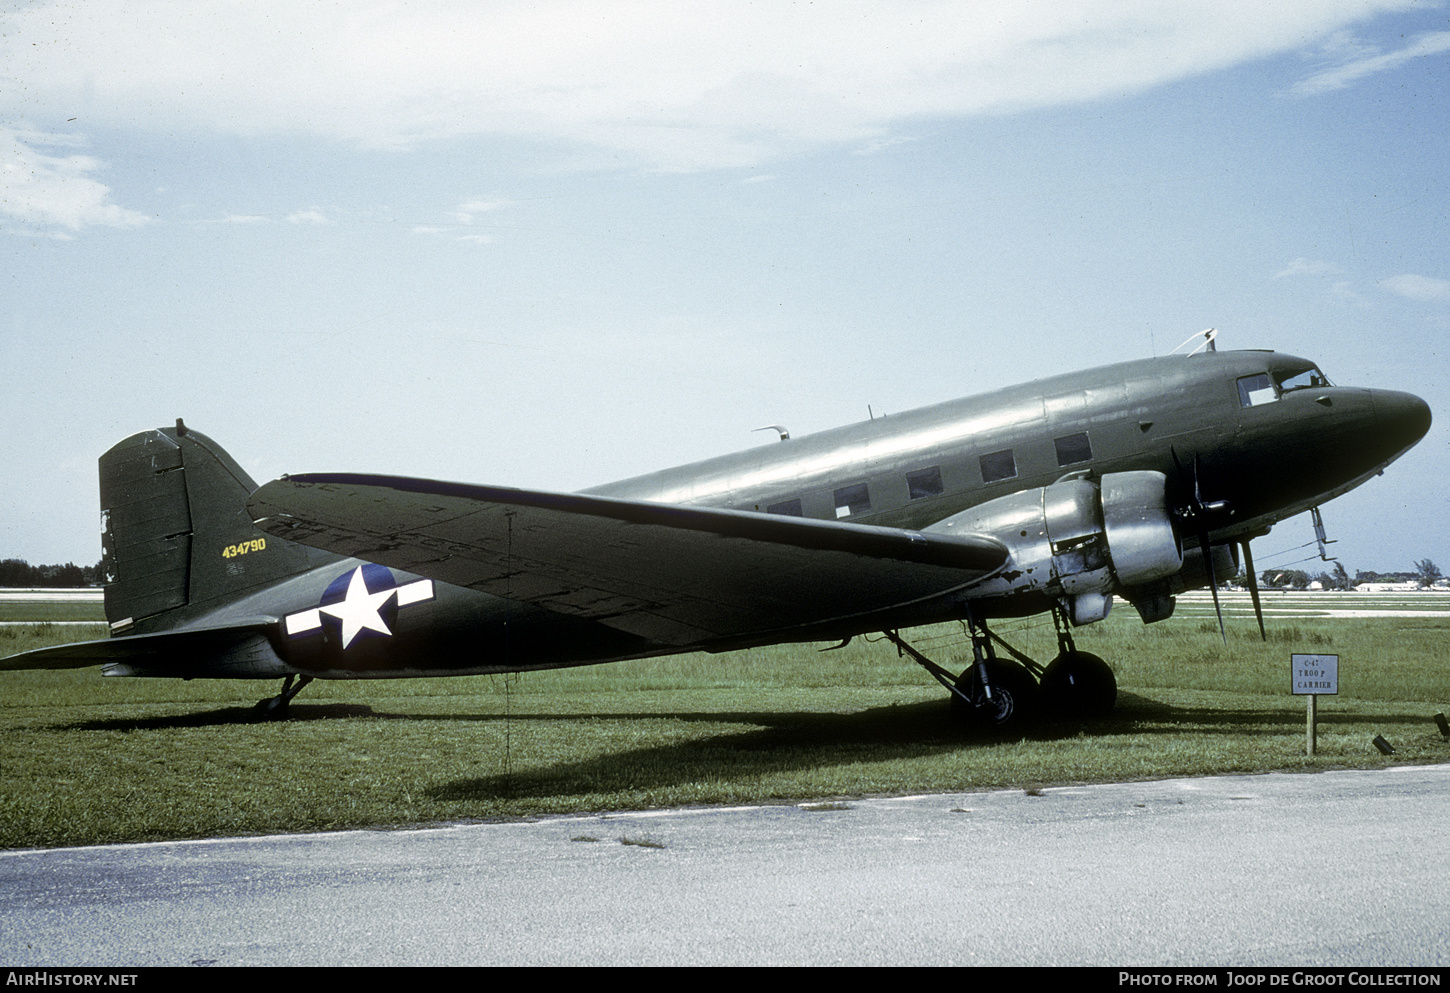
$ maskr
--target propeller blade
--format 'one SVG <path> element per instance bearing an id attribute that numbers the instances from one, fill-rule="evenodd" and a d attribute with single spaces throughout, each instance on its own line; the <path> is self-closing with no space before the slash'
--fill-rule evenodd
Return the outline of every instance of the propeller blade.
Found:
<path id="1" fill-rule="evenodd" d="M 1227 644 L 1226 631 L 1221 604 L 1217 588 L 1217 580 L 1209 537 L 1209 519 L 1211 515 L 1219 517 L 1233 514 L 1228 501 L 1218 500 L 1205 504 L 1202 498 L 1200 482 L 1200 456 L 1196 452 L 1192 461 L 1191 496 L 1186 504 L 1177 508 L 1176 515 L 1184 523 L 1192 526 L 1198 541 L 1200 552 L 1204 557 L 1212 596 L 1223 642 Z M 1180 484 L 1184 484 L 1186 479 L 1185 471 L 1174 447 L 1170 445 L 1170 452 Z"/>
<path id="2" fill-rule="evenodd" d="M 1225 500 L 1216 500 L 1205 503 L 1203 499 L 1200 484 L 1200 455 L 1195 452 L 1193 472 L 1195 511 L 1201 516 L 1213 516 L 1221 521 L 1226 516 L 1232 517 L 1232 509 L 1230 503 Z"/>
<path id="3" fill-rule="evenodd" d="M 1174 446 L 1170 446 L 1170 454 L 1174 463 L 1177 480 L 1181 486 L 1186 477 L 1181 463 Z M 1174 509 L 1180 518 L 1191 518 L 1194 513 L 1193 503 L 1189 502 Z"/>
<path id="4" fill-rule="evenodd" d="M 1266 642 L 1267 640 L 1258 586 L 1250 549 L 1250 543 L 1248 539 L 1243 539 L 1241 543 L 1245 561 L 1245 568 L 1254 609 L 1262 640 Z"/>
<path id="5" fill-rule="evenodd" d="M 1210 582 L 1210 586 L 1223 642 L 1227 644 L 1225 625 L 1220 600 L 1217 589 L 1217 580 L 1214 567 L 1212 549 L 1208 542 L 1207 528 L 1200 530 L 1200 550 L 1204 555 Z"/>

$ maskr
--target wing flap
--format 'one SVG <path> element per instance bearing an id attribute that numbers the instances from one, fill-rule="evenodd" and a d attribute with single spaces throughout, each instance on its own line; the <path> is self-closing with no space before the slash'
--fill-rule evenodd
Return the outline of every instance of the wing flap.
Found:
<path id="1" fill-rule="evenodd" d="M 271 534 L 453 584 L 600 622 L 674 646 L 823 625 L 940 596 L 977 582 L 1002 567 L 1008 555 L 1002 544 L 982 536 L 946 537 L 901 530 L 785 516 L 383 476 L 316 474 L 285 477 L 255 491 L 248 506 L 258 526 Z"/>

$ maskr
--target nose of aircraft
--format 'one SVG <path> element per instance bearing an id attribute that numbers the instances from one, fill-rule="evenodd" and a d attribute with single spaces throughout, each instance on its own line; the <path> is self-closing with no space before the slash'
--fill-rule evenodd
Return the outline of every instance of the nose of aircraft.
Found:
<path id="1" fill-rule="evenodd" d="M 1391 444 L 1397 452 L 1403 452 L 1418 442 L 1428 431 L 1432 419 L 1430 409 L 1424 400 L 1410 393 L 1376 389 L 1370 391 L 1373 400 L 1375 428 L 1389 448 Z"/>

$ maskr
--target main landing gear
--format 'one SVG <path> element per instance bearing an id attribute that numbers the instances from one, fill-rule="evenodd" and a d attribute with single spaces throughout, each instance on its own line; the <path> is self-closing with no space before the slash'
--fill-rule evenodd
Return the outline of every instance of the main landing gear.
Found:
<path id="1" fill-rule="evenodd" d="M 1065 613 L 1060 607 L 1053 612 L 1060 653 L 1045 667 L 1008 644 L 988 629 L 984 621 L 969 617 L 974 663 L 956 677 L 905 642 L 896 631 L 883 632 L 901 653 L 908 655 L 951 692 L 952 712 L 971 728 L 982 730 L 1017 730 L 1038 717 L 1072 720 L 1088 720 L 1107 716 L 1116 702 L 1116 681 L 1111 668 L 1099 656 L 1076 649 Z M 1011 658 L 1002 658 L 996 653 L 999 645 Z"/>
<path id="2" fill-rule="evenodd" d="M 313 680 L 313 676 L 303 676 L 294 683 L 295 675 L 289 674 L 285 679 L 280 693 L 276 696 L 261 700 L 253 707 L 253 715 L 259 720 L 283 720 L 287 718 L 289 702 Z"/>

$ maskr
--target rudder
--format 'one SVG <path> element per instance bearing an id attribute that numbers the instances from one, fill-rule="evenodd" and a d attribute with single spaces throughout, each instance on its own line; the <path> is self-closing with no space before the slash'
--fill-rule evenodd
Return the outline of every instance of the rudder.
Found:
<path id="1" fill-rule="evenodd" d="M 245 502 L 258 485 L 218 444 L 178 421 L 177 426 L 138 433 L 112 447 L 99 459 L 105 609 L 113 634 L 167 630 L 250 591 L 339 557 L 267 535 L 254 527 Z"/>

